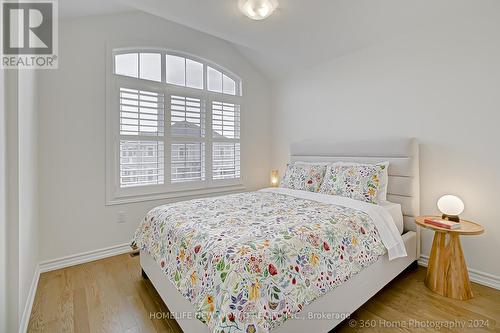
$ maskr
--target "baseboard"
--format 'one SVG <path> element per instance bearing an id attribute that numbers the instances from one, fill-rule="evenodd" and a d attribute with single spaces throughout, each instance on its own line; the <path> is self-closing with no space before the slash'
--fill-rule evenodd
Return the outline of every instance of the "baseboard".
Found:
<path id="1" fill-rule="evenodd" d="M 500 277 L 487 273 L 473 269 L 468 268 L 470 280 L 476 283 L 490 287 L 495 289 L 500 290 Z M 428 262 L 429 256 L 421 255 L 418 261 L 419 265 L 427 267 L 428 266 Z"/>
<path id="2" fill-rule="evenodd" d="M 91 251 L 73 255 L 51 260 L 40 263 L 40 272 L 42 273 L 59 269 L 93 261 L 121 254 L 127 253 L 132 251 L 130 244 L 131 243 L 128 243 Z"/>
<path id="3" fill-rule="evenodd" d="M 21 319 L 19 326 L 19 333 L 24 333 L 27 331 L 30 317 L 34 301 L 39 280 L 40 274 L 40 268 L 37 264 L 34 274 L 32 282 L 30 286 L 28 297 L 26 301 L 24 310 Z"/>

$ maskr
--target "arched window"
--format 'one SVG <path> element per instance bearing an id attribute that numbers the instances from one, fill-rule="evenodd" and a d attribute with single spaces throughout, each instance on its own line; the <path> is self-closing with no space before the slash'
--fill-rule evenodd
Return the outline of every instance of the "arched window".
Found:
<path id="1" fill-rule="evenodd" d="M 119 202 L 128 199 L 147 197 L 182 190 L 190 191 L 238 184 L 241 178 L 240 161 L 240 122 L 242 83 L 237 76 L 220 66 L 199 58 L 178 52 L 154 49 L 114 49 L 111 53 L 112 70 L 108 72 L 107 110 L 108 168 L 108 203 Z"/>

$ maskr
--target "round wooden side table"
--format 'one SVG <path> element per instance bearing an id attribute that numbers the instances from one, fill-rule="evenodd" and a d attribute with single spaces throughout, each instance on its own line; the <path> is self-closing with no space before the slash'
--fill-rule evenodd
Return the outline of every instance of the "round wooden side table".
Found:
<path id="1" fill-rule="evenodd" d="M 425 219 L 438 219 L 441 217 L 433 216 L 421 216 L 416 218 L 417 225 L 434 231 L 435 232 L 429 259 L 425 284 L 428 288 L 443 296 L 461 300 L 471 299 L 473 296 L 467 268 L 463 254 L 460 241 L 460 235 L 478 235 L 484 233 L 484 228 L 480 225 L 470 221 L 460 220 L 461 227 L 459 229 L 451 230 L 424 223 Z"/>

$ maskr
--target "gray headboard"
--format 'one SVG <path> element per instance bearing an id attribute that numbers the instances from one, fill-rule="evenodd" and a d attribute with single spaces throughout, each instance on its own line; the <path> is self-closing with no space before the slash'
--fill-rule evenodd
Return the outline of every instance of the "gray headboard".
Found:
<path id="1" fill-rule="evenodd" d="M 362 141 L 330 142 L 304 141 L 291 144 L 291 162 L 300 161 L 306 161 L 335 162 L 340 161 L 366 163 L 375 163 L 385 161 L 390 163 L 388 171 L 389 176 L 388 193 L 387 200 L 401 204 L 404 218 L 404 227 L 405 231 L 411 230 L 416 232 L 417 228 L 413 218 L 419 215 L 420 200 L 419 185 L 419 153 L 417 140 L 412 138 L 399 138 L 397 139 L 382 139 Z"/>

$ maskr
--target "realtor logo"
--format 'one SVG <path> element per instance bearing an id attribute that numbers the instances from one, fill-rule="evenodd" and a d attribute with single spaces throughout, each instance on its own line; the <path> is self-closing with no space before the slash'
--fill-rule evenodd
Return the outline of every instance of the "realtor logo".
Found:
<path id="1" fill-rule="evenodd" d="M 36 1 L 22 1 L 2 0 L 2 22 L 1 27 L 2 31 L 1 35 L 2 39 L 2 55 L 1 68 L 57 68 L 57 4 L 54 0 Z"/>

